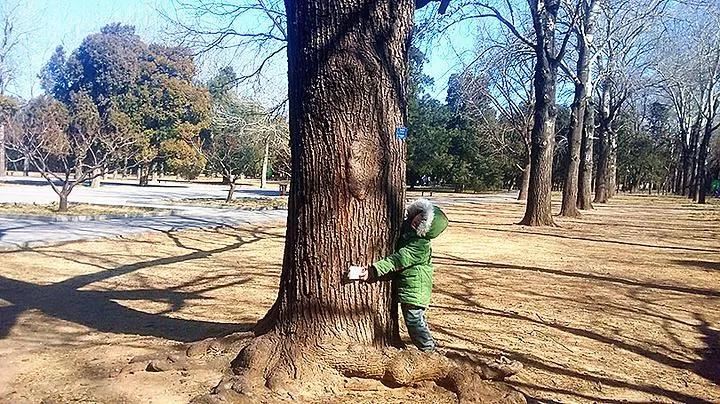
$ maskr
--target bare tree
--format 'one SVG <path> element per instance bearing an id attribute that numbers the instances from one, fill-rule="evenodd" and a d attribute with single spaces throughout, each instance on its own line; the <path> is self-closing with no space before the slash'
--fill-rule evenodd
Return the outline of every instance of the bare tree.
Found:
<path id="1" fill-rule="evenodd" d="M 22 31 L 18 26 L 19 14 L 21 3 L 18 2 L 14 3 L 4 3 L 0 5 L 0 98 L 5 98 L 5 101 L 0 100 L 0 103 L 7 107 L 10 101 L 5 96 L 7 92 L 9 84 L 15 79 L 17 65 L 13 58 L 21 43 L 26 37 L 27 32 Z M 5 176 L 7 166 L 5 138 L 6 128 L 10 114 L 8 108 L 4 108 L 0 107 L 0 140 L 0 177 Z"/>
<path id="2" fill-rule="evenodd" d="M 132 126 L 127 116 L 113 111 L 102 120 L 95 106 L 86 94 L 74 94 L 73 99 L 73 108 L 70 112 L 59 102 L 45 96 L 33 99 L 20 109 L 14 117 L 13 130 L 9 138 L 9 147 L 27 158 L 38 170 L 59 197 L 59 211 L 63 212 L 68 210 L 68 196 L 77 185 L 101 175 L 117 166 L 131 150 L 138 137 L 127 129 Z M 76 178 L 71 177 L 78 172 Z"/>
<path id="3" fill-rule="evenodd" d="M 700 2 L 692 4 L 679 3 L 671 10 L 665 23 L 666 31 L 663 42 L 655 61 L 655 71 L 659 78 L 659 89 L 673 109 L 676 120 L 678 159 L 675 170 L 674 189 L 676 193 L 699 201 L 704 201 L 707 188 L 706 161 L 711 138 L 717 129 L 718 87 L 720 83 L 719 71 L 720 37 L 716 28 L 720 22 L 720 10 L 716 2 Z"/>
<path id="4" fill-rule="evenodd" d="M 204 155 L 210 164 L 210 168 L 217 171 L 229 180 L 229 189 L 226 202 L 231 202 L 238 181 L 242 176 L 260 174 L 262 189 L 266 186 L 268 166 L 270 162 L 271 145 L 273 151 L 277 148 L 282 150 L 282 145 L 277 144 L 288 138 L 282 133 L 285 127 L 280 120 L 275 119 L 256 104 L 235 102 L 216 105 L 214 109 L 213 123 L 210 132 L 210 138 L 202 142 L 193 142 L 198 151 Z"/>
<path id="5" fill-rule="evenodd" d="M 168 23 L 166 33 L 172 41 L 194 50 L 197 56 L 205 56 L 216 59 L 230 58 L 235 61 L 243 61 L 243 65 L 235 66 L 239 74 L 234 78 L 235 83 L 253 84 L 258 92 L 262 92 L 267 86 L 268 77 L 265 73 L 275 67 L 281 66 L 284 68 L 287 44 L 287 26 L 284 2 L 277 0 L 244 0 L 236 2 L 229 2 L 221 0 L 205 0 L 199 1 L 173 0 L 169 8 L 160 10 Z M 242 60 L 238 55 L 245 56 Z"/>
<path id="6" fill-rule="evenodd" d="M 564 71 L 572 78 L 574 86 L 574 98 L 571 106 L 570 127 L 568 132 L 569 153 L 563 190 L 563 195 L 560 216 L 575 217 L 579 216 L 578 205 L 585 209 L 592 207 L 587 198 L 588 192 L 587 187 L 588 173 L 592 173 L 592 150 L 591 131 L 586 130 L 585 119 L 589 112 L 586 112 L 588 101 L 592 96 L 591 66 L 597 55 L 594 39 L 595 28 L 600 11 L 600 0 L 581 0 L 580 5 L 580 15 L 577 23 L 573 29 L 576 35 L 576 67 L 573 71 L 561 62 Z M 583 177 L 579 178 L 582 171 Z"/>
<path id="7" fill-rule="evenodd" d="M 694 185 L 692 192 L 695 200 L 702 205 L 706 202 L 706 195 L 709 184 L 709 179 L 707 175 L 707 159 L 711 137 L 720 126 L 720 66 L 720 32 L 710 27 L 717 27 L 720 22 L 720 10 L 715 9 L 715 14 L 708 14 L 707 19 L 697 37 L 700 41 L 696 58 L 702 63 L 698 73 L 702 85 L 702 90 L 698 105 L 699 117 L 700 124 L 696 133 L 700 141 L 698 150 Z"/>
<path id="8" fill-rule="evenodd" d="M 511 37 L 503 37 L 479 44 L 485 49 L 479 50 L 479 55 L 469 68 L 476 80 L 464 80 L 462 90 L 466 100 L 485 100 L 497 114 L 496 119 L 491 122 L 487 120 L 483 109 L 486 105 L 477 105 L 472 102 L 466 102 L 466 106 L 472 116 L 482 119 L 484 126 L 488 127 L 487 135 L 499 153 L 507 153 L 518 162 L 518 167 L 522 174 L 519 189 L 518 200 L 527 200 L 531 162 L 531 131 L 533 124 L 534 99 L 532 81 L 534 61 L 531 49 Z"/>
<path id="9" fill-rule="evenodd" d="M 604 44 L 598 56 L 597 75 L 599 83 L 593 87 L 597 96 L 596 107 L 596 142 L 598 158 L 595 179 L 595 203 L 604 203 L 616 193 L 617 129 L 615 125 L 620 112 L 634 91 L 656 84 L 650 75 L 654 63 L 653 56 L 661 40 L 661 36 L 657 29 L 657 24 L 667 2 L 662 0 L 651 0 L 637 3 L 622 1 L 613 8 L 603 8 L 602 29 L 597 30 Z"/>
<path id="10" fill-rule="evenodd" d="M 532 226 L 554 225 L 551 200 L 553 155 L 555 146 L 555 128 L 557 111 L 556 98 L 557 76 L 558 69 L 567 51 L 572 32 L 578 20 L 580 3 L 576 0 L 565 2 L 558 0 L 528 0 L 526 10 L 518 10 L 519 5 L 509 1 L 499 4 L 471 0 L 458 6 L 453 23 L 470 19 L 493 18 L 500 27 L 516 37 L 518 41 L 534 51 L 535 61 L 533 80 L 534 92 L 533 113 L 533 126 L 531 130 L 531 161 L 527 203 L 524 216 L 520 224 Z"/>

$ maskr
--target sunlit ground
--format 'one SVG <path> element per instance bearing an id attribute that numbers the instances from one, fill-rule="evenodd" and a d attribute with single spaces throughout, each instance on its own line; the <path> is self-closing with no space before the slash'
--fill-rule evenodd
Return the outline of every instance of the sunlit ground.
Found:
<path id="1" fill-rule="evenodd" d="M 558 220 L 559 228 L 530 229 L 517 226 L 523 205 L 512 203 L 481 203 L 462 197 L 443 197 L 452 225 L 434 244 L 436 281 L 429 319 L 435 337 L 443 348 L 491 356 L 501 353 L 524 363 L 525 371 L 509 380 L 531 397 L 564 402 L 645 402 L 649 401 L 718 402 L 720 398 L 720 206 L 698 207 L 681 198 L 620 197 L 577 220 Z M 191 341 L 251 325 L 267 310 L 274 298 L 279 275 L 283 238 L 282 222 L 270 227 L 179 232 L 81 243 L 0 254 L 0 402 L 81 401 L 120 402 L 182 402 L 215 386 L 221 375 L 208 370 L 156 373 L 143 372 L 116 375 L 132 356 L 166 349 L 176 341 Z M 452 396 L 430 391 L 392 390 L 379 384 L 367 390 L 353 388 L 322 400 L 365 402 L 435 402 Z"/>

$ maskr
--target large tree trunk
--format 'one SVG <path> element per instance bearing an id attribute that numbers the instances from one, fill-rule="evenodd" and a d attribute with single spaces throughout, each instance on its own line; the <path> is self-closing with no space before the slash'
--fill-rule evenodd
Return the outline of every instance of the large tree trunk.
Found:
<path id="1" fill-rule="evenodd" d="M 23 176 L 29 176 L 30 165 L 30 161 L 28 157 L 24 157 L 23 160 Z"/>
<path id="2" fill-rule="evenodd" d="M 535 98 L 533 127 L 531 134 L 532 140 L 531 165 L 528 197 L 524 216 L 519 224 L 533 226 L 554 225 L 552 214 L 552 171 L 556 117 L 557 113 L 556 98 L 556 87 L 557 65 L 554 59 L 556 46 L 555 41 L 555 26 L 559 5 L 557 0 L 544 1 L 530 1 L 536 40 L 535 52 L 536 58 L 533 81 Z"/>
<path id="3" fill-rule="evenodd" d="M 0 122 L 0 177 L 3 177 L 7 175 L 6 160 L 5 136 L 5 125 Z"/>
<path id="4" fill-rule="evenodd" d="M 312 380 L 323 367 L 309 365 L 353 345 L 383 347 L 392 343 L 399 324 L 389 282 L 368 284 L 344 283 L 343 271 L 351 265 L 367 265 L 392 251 L 404 215 L 405 143 L 394 135 L 396 128 L 406 125 L 407 50 L 415 4 L 409 0 L 378 2 L 370 0 L 311 2 L 287 0 L 286 4 L 288 21 L 288 54 L 289 114 L 292 171 L 285 250 L 278 298 L 261 325 L 270 331 L 241 352 L 240 357 L 246 371 L 261 374 L 267 387 L 281 389 L 299 379 Z"/>
<path id="5" fill-rule="evenodd" d="M 319 341 L 330 340 L 380 346 L 390 344 L 397 323 L 388 282 L 381 282 L 371 285 L 343 284 L 342 271 L 350 265 L 367 265 L 391 252 L 404 215 L 405 143 L 394 135 L 396 128 L 404 126 L 406 119 L 407 48 L 411 29 L 414 3 L 408 0 L 381 2 L 362 0 L 327 2 L 299 2 L 287 0 L 290 124 L 293 175 L 290 189 L 287 236 L 280 290 L 273 315 L 277 334 L 288 338 L 287 343 L 314 346 Z"/>
<path id="6" fill-rule="evenodd" d="M 265 188 L 267 185 L 268 166 L 269 158 L 269 139 L 266 139 L 262 166 L 261 177 L 261 188 Z"/>
<path id="7" fill-rule="evenodd" d="M 372 0 L 304 1 L 287 0 L 289 117 L 292 171 L 285 248 L 278 296 L 271 309 L 255 328 L 256 337 L 243 349 L 233 363 L 236 377 L 221 382 L 215 393 L 252 402 L 267 402 L 261 397 L 267 389 L 303 401 L 303 397 L 332 386 L 339 376 L 370 377 L 408 386 L 422 380 L 440 380 L 454 386 L 460 398 L 474 400 L 478 391 L 490 392 L 488 385 L 466 376 L 474 372 L 450 366 L 445 356 L 408 350 L 399 352 L 390 346 L 397 341 L 398 317 L 390 282 L 385 280 L 369 283 L 346 283 L 343 272 L 351 265 L 368 265 L 392 251 L 403 219 L 405 200 L 405 143 L 395 135 L 396 128 L 406 125 L 408 64 L 408 48 L 415 2 L 410 0 L 376 1 Z"/>
<path id="8" fill-rule="evenodd" d="M 593 209 L 592 202 L 593 168 L 594 128 L 595 130 L 594 115 L 595 117 L 594 105 L 590 99 L 586 107 L 584 121 L 583 135 L 581 147 L 580 178 L 578 194 L 578 207 L 582 210 L 586 210 Z"/>

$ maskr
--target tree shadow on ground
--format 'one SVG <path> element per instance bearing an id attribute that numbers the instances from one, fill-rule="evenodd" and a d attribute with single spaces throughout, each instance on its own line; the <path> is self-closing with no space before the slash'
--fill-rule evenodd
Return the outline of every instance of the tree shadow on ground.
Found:
<path id="1" fill-rule="evenodd" d="M 592 242 L 637 247 L 660 249 L 666 249 L 682 251 L 703 252 L 717 253 L 716 249 L 699 248 L 695 247 L 649 244 L 622 240 L 616 240 L 604 238 L 596 238 L 580 236 L 573 236 L 566 234 L 562 234 L 543 232 L 539 230 L 527 231 L 507 229 L 503 229 L 495 227 L 490 227 L 486 225 L 465 221 L 460 221 L 452 220 L 451 224 L 458 224 L 462 227 L 477 230 L 526 235 L 531 236 L 554 238 Z"/>
<path id="2" fill-rule="evenodd" d="M 224 323 L 176 318 L 167 315 L 183 308 L 189 301 L 205 299 L 204 293 L 214 290 L 244 284 L 253 277 L 229 274 L 208 276 L 174 287 L 161 289 L 149 288 L 126 290 L 97 290 L 85 289 L 91 284 L 131 273 L 141 269 L 207 258 L 212 255 L 236 249 L 261 240 L 281 236 L 255 229 L 246 237 L 237 234 L 235 242 L 205 250 L 185 246 L 172 232 L 165 232 L 176 244 L 192 251 L 181 255 L 151 259 L 83 275 L 79 275 L 62 281 L 45 285 L 22 281 L 0 276 L 0 299 L 10 303 L 0 307 L 0 338 L 6 337 L 22 313 L 29 310 L 36 310 L 54 318 L 72 322 L 104 332 L 159 337 L 176 341 L 187 342 L 249 329 L 255 323 Z M 167 309 L 159 313 L 148 313 L 124 306 L 117 302 L 122 300 L 146 300 L 166 304 Z M 183 291 L 179 289 L 194 286 L 193 291 Z"/>
<path id="3" fill-rule="evenodd" d="M 466 341 L 489 351 L 501 351 L 509 358 L 520 362 L 527 366 L 554 374 L 584 380 L 596 384 L 642 392 L 662 397 L 679 402 L 691 403 L 713 403 L 702 398 L 652 385 L 642 384 L 636 384 L 571 369 L 564 365 L 557 365 L 535 356 L 509 350 L 505 347 L 492 346 L 466 337 L 441 326 L 432 326 L 432 330 L 449 337 Z M 572 390 L 538 385 L 514 380 L 506 380 L 507 383 L 525 391 L 529 390 L 542 391 L 576 397 L 581 399 L 605 403 L 627 403 L 627 399 L 612 399 Z M 480 357 L 484 356 L 481 352 L 459 347 L 447 347 L 446 350 Z M 530 393 L 528 402 L 550 402 L 544 399 L 540 400 L 535 398 Z"/>
<path id="4" fill-rule="evenodd" d="M 708 270 L 716 270 L 720 271 L 720 262 L 705 261 L 699 260 L 674 260 L 673 262 L 678 265 L 688 266 L 692 266 L 697 267 Z"/>
<path id="5" fill-rule="evenodd" d="M 622 278 L 578 272 L 567 271 L 563 270 L 492 262 L 470 260 L 447 254 L 433 257 L 433 261 L 441 265 L 449 265 L 463 267 L 468 267 L 481 269 L 485 268 L 498 269 L 504 269 L 539 272 L 547 274 L 600 281 L 636 287 L 650 288 L 675 292 L 692 294 L 710 297 L 720 297 L 720 291 L 709 289 L 703 289 L 684 286 L 654 283 Z"/>
<path id="6" fill-rule="evenodd" d="M 720 385 L 720 331 L 712 329 L 704 317 L 696 314 L 695 317 L 700 323 L 699 330 L 702 334 L 702 339 L 706 347 L 697 352 L 701 355 L 701 360 L 695 364 L 695 371 L 700 375 L 712 381 L 716 384 Z"/>
<path id="7" fill-rule="evenodd" d="M 695 330 L 702 335 L 706 347 L 698 351 L 700 360 L 688 352 L 676 352 L 650 341 L 637 340 L 616 334 L 610 334 L 584 326 L 572 325 L 516 312 L 492 308 L 484 306 L 469 287 L 465 293 L 450 291 L 436 285 L 434 292 L 447 296 L 459 303 L 446 306 L 438 305 L 433 306 L 452 312 L 462 311 L 472 314 L 526 322 L 602 343 L 627 351 L 663 365 L 692 372 L 715 383 L 720 383 L 720 332 L 711 328 L 708 322 L 691 312 L 697 321 L 693 322 L 677 320 L 669 316 L 640 311 L 628 310 L 627 316 L 637 316 L 647 314 L 666 321 L 674 321 Z M 648 384 L 634 384 L 628 381 L 618 380 L 569 368 L 565 365 L 554 365 L 551 361 L 528 354 L 510 351 L 508 356 L 529 366 L 553 374 L 576 378 L 608 386 L 638 391 L 665 397 L 671 400 L 682 402 L 711 402 L 702 398 Z M 597 280 L 635 287 L 630 291 L 652 288 L 702 296 L 717 297 L 719 292 L 672 285 L 657 285 L 650 283 L 611 277 L 546 269 L 534 267 L 469 260 L 453 256 L 441 256 L 435 261 L 441 265 L 495 269 L 510 269 Z M 515 386 L 574 396 L 582 399 L 600 402 L 627 402 L 623 400 L 613 400 L 547 386 L 537 386 L 515 382 Z M 453 339 L 459 339 L 494 352 L 508 352 L 506 347 L 485 345 L 482 341 L 472 340 L 452 330 L 439 326 L 432 326 L 433 329 Z M 562 299 L 556 296 L 538 294 L 547 299 Z M 597 310 L 603 310 L 602 303 Z M 571 297 L 563 300 L 573 301 Z"/>

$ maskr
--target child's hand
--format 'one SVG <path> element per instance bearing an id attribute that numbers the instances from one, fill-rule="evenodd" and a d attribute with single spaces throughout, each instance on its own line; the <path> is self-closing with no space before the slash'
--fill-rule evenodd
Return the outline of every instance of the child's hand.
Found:
<path id="1" fill-rule="evenodd" d="M 370 278 L 370 271 L 368 267 L 363 267 L 360 273 L 359 278 L 360 281 L 367 282 Z"/>
<path id="2" fill-rule="evenodd" d="M 346 274 L 347 279 L 351 281 L 357 280 L 355 281 L 370 282 L 372 279 L 374 274 L 374 270 L 372 266 L 365 267 L 361 266 L 350 266 Z"/>

